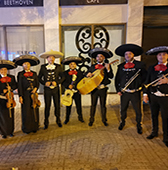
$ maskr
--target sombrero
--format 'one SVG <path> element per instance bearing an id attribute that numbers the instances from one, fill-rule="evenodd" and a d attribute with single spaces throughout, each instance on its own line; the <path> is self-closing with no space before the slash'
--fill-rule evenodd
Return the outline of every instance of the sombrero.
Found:
<path id="1" fill-rule="evenodd" d="M 109 50 L 105 48 L 95 48 L 91 50 L 90 50 L 88 54 L 91 58 L 96 58 L 98 54 L 102 54 L 105 58 L 111 58 L 113 55 L 113 53 Z"/>
<path id="2" fill-rule="evenodd" d="M 63 57 L 63 53 L 56 51 L 51 50 L 40 54 L 39 57 L 47 59 L 46 58 L 49 56 L 54 56 L 55 58 L 59 58 Z"/>
<path id="3" fill-rule="evenodd" d="M 8 70 L 13 69 L 17 67 L 14 62 L 7 60 L 0 60 L 0 68 L 7 68 Z"/>
<path id="4" fill-rule="evenodd" d="M 65 65 L 69 65 L 71 62 L 75 62 L 77 64 L 82 63 L 82 59 L 79 57 L 74 56 L 70 56 L 70 57 L 65 58 L 61 63 Z"/>
<path id="5" fill-rule="evenodd" d="M 38 58 L 36 56 L 27 54 L 25 55 L 21 55 L 13 60 L 13 63 L 14 61 L 16 65 L 23 66 L 21 65 L 25 62 L 29 62 L 31 65 L 32 66 L 38 65 L 40 62 Z"/>
<path id="6" fill-rule="evenodd" d="M 146 52 L 147 55 L 156 55 L 161 52 L 167 52 L 168 54 L 168 46 L 158 46 L 160 47 L 155 47 L 151 49 Z"/>
<path id="7" fill-rule="evenodd" d="M 124 45 L 120 45 L 120 46 L 116 48 L 115 53 L 120 56 L 123 57 L 125 56 L 125 52 L 130 51 L 135 55 L 133 56 L 138 56 L 142 54 L 143 52 L 143 51 L 142 47 L 139 46 L 135 44 L 122 44 Z"/>

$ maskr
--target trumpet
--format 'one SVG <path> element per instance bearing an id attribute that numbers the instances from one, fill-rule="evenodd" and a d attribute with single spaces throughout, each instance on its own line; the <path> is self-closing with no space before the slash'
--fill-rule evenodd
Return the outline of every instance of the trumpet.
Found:
<path id="1" fill-rule="evenodd" d="M 135 77 L 138 77 L 140 73 L 141 69 L 139 69 L 128 81 L 125 85 L 125 87 L 120 91 L 124 93 L 129 85 L 137 78 Z"/>
<path id="2" fill-rule="evenodd" d="M 152 85 L 155 86 L 159 85 L 158 84 L 158 80 L 159 81 L 163 78 L 167 76 L 168 76 L 168 72 L 167 74 L 163 75 L 157 79 L 148 84 L 145 85 L 144 83 L 145 88 L 147 88 Z"/>

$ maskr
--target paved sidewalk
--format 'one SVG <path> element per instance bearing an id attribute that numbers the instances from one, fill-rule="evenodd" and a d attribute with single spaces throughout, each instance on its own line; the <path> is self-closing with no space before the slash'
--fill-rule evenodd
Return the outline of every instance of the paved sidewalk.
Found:
<path id="1" fill-rule="evenodd" d="M 78 122 L 75 107 L 72 108 L 72 115 L 69 123 L 60 128 L 56 125 L 53 110 L 51 111 L 49 128 L 47 130 L 43 130 L 43 107 L 40 108 L 40 122 L 41 126 L 39 131 L 37 133 L 23 134 L 20 129 L 21 125 L 20 116 L 20 108 L 17 108 L 15 114 L 16 120 L 15 137 L 11 138 L 3 139 L 0 136 L 0 170 L 11 170 L 13 168 L 20 170 L 168 170 L 168 148 L 163 144 L 162 140 L 161 119 L 160 120 L 160 126 L 159 137 L 152 140 L 147 140 L 146 136 L 150 134 L 151 130 L 151 121 L 148 106 L 145 106 L 145 109 L 143 121 L 143 134 L 139 135 L 136 130 L 135 114 L 130 105 L 128 112 L 128 117 L 126 121 L 126 125 L 122 131 L 118 131 L 119 117 L 119 106 L 107 106 L 107 115 L 109 126 L 105 127 L 101 121 L 100 114 L 100 106 L 97 107 L 96 119 L 92 127 L 88 126 L 89 115 L 90 107 L 83 107 L 83 112 L 85 123 Z M 62 121 L 64 121 L 65 113 L 65 107 L 61 107 L 61 111 Z"/>

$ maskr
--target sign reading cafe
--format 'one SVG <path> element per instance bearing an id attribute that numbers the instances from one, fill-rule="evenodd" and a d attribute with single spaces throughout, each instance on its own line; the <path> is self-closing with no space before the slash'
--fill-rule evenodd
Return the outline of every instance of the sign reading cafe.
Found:
<path id="1" fill-rule="evenodd" d="M 43 6 L 43 0 L 0 0 L 0 7 L 26 7 L 39 6 Z"/>

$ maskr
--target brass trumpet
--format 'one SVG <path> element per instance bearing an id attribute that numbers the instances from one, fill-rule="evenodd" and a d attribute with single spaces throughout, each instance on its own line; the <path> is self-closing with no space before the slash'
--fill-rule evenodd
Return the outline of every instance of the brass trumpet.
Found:
<path id="1" fill-rule="evenodd" d="M 158 85 L 158 81 L 162 79 L 164 77 L 168 76 L 168 72 L 167 74 L 163 75 L 157 79 L 148 84 L 145 85 L 144 83 L 145 88 L 147 88 L 151 85 L 156 86 Z"/>

